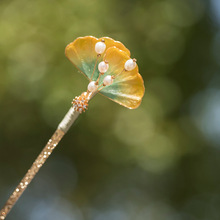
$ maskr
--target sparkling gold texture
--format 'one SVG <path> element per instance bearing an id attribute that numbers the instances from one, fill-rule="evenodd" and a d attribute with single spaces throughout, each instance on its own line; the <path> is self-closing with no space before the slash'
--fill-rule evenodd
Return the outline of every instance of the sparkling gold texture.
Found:
<path id="1" fill-rule="evenodd" d="M 62 130 L 58 129 L 57 129 L 51 138 L 46 145 L 37 158 L 34 162 L 33 164 L 24 177 L 14 191 L 0 212 L 0 220 L 1 220 L 5 219 L 7 215 L 25 190 L 32 180 L 42 166 L 53 151 L 64 135 L 65 134 Z"/>

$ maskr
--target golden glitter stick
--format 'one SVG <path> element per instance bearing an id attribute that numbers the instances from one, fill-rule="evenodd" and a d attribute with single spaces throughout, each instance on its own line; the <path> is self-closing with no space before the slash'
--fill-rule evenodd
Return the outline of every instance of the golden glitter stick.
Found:
<path id="1" fill-rule="evenodd" d="M 17 201 L 33 179 L 39 170 L 46 161 L 65 134 L 81 113 L 87 110 L 89 101 L 95 94 L 100 93 L 115 102 L 121 105 L 131 109 L 137 108 L 141 103 L 145 90 L 143 80 L 140 74 L 136 63 L 136 59 L 130 59 L 130 51 L 120 42 L 107 37 L 97 38 L 90 36 L 85 37 L 79 37 L 67 46 L 65 50 L 65 54 L 78 70 L 86 76 L 90 82 L 89 83 L 86 91 L 72 101 L 72 106 L 58 126 L 57 129 L 34 162 L 31 167 L 15 189 L 0 212 L 0 220 L 4 220 Z"/>

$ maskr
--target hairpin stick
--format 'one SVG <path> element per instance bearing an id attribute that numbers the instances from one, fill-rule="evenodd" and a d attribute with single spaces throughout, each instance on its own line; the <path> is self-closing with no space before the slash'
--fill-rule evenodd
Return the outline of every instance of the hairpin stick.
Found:
<path id="1" fill-rule="evenodd" d="M 4 220 L 17 201 L 31 182 L 37 173 L 52 153 L 60 141 L 67 132 L 74 122 L 83 111 L 84 113 L 86 109 L 87 111 L 89 100 L 93 97 L 95 93 L 91 93 L 85 92 L 80 95 L 81 96 L 75 97 L 75 98 L 72 103 L 73 105 L 69 110 L 60 123 L 57 128 L 55 132 L 49 140 L 46 145 L 41 152 L 34 162 L 31 167 L 23 178 L 13 192 L 4 206 L 0 212 L 0 220 Z"/>
<path id="2" fill-rule="evenodd" d="M 66 47 L 65 53 L 68 58 L 77 68 L 82 73 L 90 80 L 86 92 L 83 92 L 80 96 L 76 96 L 72 102 L 72 106 L 58 126 L 55 132 L 34 162 L 24 177 L 11 195 L 6 203 L 0 212 L 0 220 L 4 220 L 17 201 L 25 190 L 56 147 L 60 141 L 80 114 L 87 110 L 89 101 L 99 92 L 121 105 L 131 109 L 137 108 L 140 104 L 145 91 L 142 77 L 138 72 L 136 60 L 130 58 L 130 52 L 123 44 L 108 37 L 104 37 L 100 39 L 90 36 L 78 38 Z M 98 65 L 98 69 L 96 68 L 99 57 L 101 60 Z"/>

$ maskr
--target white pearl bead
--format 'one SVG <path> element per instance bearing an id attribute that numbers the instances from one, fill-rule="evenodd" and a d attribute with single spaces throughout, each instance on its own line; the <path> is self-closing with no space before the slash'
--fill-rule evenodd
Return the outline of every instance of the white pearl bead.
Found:
<path id="1" fill-rule="evenodd" d="M 106 46 L 104 42 L 97 42 L 95 46 L 95 50 L 97 54 L 101 54 L 105 51 L 106 47 Z"/>
<path id="2" fill-rule="evenodd" d="M 103 80 L 103 84 L 107 86 L 112 84 L 113 83 L 113 79 L 111 75 L 109 75 L 105 76 L 105 78 Z"/>
<path id="3" fill-rule="evenodd" d="M 109 66 L 108 64 L 103 61 L 101 62 L 100 62 L 98 66 L 98 70 L 102 73 L 104 73 L 108 70 Z"/>
<path id="4" fill-rule="evenodd" d="M 129 71 L 133 70 L 136 66 L 136 62 L 132 59 L 130 59 L 126 61 L 124 66 L 125 70 Z"/>
<path id="5" fill-rule="evenodd" d="M 98 84 L 97 86 L 95 81 L 91 81 L 88 85 L 88 90 L 91 92 L 95 92 L 97 90 L 98 86 Z"/>

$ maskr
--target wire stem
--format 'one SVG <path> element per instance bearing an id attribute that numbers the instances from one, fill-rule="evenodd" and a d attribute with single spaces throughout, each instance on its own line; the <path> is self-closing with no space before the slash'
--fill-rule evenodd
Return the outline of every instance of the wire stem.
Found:
<path id="1" fill-rule="evenodd" d="M 93 76 L 95 72 L 96 67 L 97 65 L 98 59 L 100 56 L 98 53 L 94 67 L 93 72 L 91 76 L 90 81 L 92 81 Z"/>

